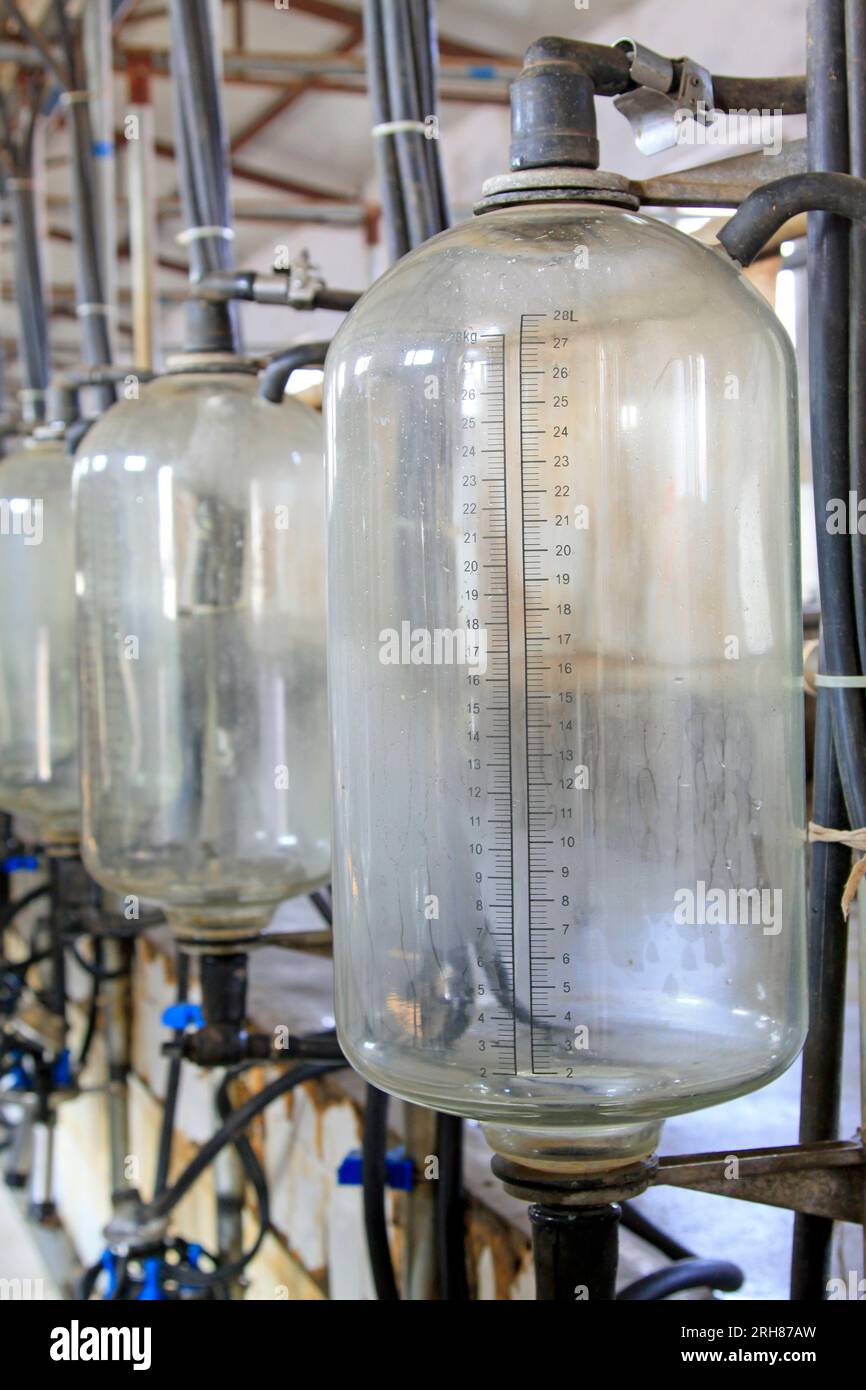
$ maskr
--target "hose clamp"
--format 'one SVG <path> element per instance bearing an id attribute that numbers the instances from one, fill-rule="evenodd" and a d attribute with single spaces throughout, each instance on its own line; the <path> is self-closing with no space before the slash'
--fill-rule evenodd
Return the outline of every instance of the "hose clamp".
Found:
<path id="1" fill-rule="evenodd" d="M 614 105 L 629 121 L 638 149 L 646 156 L 677 146 L 679 126 L 686 115 L 705 123 L 713 107 L 713 86 L 710 72 L 690 58 L 669 59 L 629 38 L 618 40 L 615 46 L 627 54 L 634 88 L 613 98 Z"/>

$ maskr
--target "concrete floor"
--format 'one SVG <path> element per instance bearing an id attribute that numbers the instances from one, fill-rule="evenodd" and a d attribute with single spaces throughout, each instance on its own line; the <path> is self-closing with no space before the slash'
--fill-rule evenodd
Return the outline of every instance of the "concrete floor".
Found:
<path id="1" fill-rule="evenodd" d="M 44 1254 L 39 1245 L 33 1227 L 25 1220 L 15 1195 L 0 1181 L 0 1301 L 15 1299 L 40 1299 L 55 1300 L 60 1298 L 60 1293 L 55 1283 Z"/>

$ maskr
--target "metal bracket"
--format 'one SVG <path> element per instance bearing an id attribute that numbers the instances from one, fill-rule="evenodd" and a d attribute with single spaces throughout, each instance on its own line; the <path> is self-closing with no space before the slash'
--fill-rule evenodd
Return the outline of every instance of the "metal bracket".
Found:
<path id="1" fill-rule="evenodd" d="M 749 1150 L 741 1153 L 722 1152 L 662 1157 L 653 1180 L 656 1184 L 678 1186 L 840 1221 L 863 1224 L 866 1216 L 866 1154 L 859 1140 L 820 1143 Z"/>
<path id="2" fill-rule="evenodd" d="M 712 76 L 707 69 L 688 58 L 672 60 L 660 55 L 631 39 L 622 39 L 616 44 L 629 58 L 631 79 L 636 84 L 634 89 L 614 97 L 614 105 L 626 118 L 631 126 L 638 149 L 645 155 L 651 155 L 676 146 L 678 128 L 685 114 L 704 122 L 713 107 Z"/>
<path id="3" fill-rule="evenodd" d="M 639 181 L 632 181 L 629 186 L 644 206 L 710 207 L 735 208 L 756 188 L 774 179 L 791 174 L 806 172 L 807 164 L 806 139 L 785 142 L 778 154 L 771 156 L 761 149 Z"/>

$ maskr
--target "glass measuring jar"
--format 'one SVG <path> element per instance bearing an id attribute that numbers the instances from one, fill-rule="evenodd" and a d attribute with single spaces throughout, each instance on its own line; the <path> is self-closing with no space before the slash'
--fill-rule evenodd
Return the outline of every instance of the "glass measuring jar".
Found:
<path id="1" fill-rule="evenodd" d="M 163 905 L 178 935 L 204 940 L 256 934 L 280 900 L 324 882 L 330 867 L 324 639 L 324 493 L 321 424 L 314 412 L 296 400 L 275 406 L 258 395 L 256 376 L 229 362 L 222 370 L 180 370 L 143 387 L 140 400 L 115 405 L 86 435 L 76 461 L 79 614 L 82 668 L 83 856 L 93 878 L 118 893 L 142 895 Z"/>
<path id="2" fill-rule="evenodd" d="M 496 1147 L 525 1154 L 638 1152 L 653 1147 L 662 1119 L 758 1088 L 791 1064 L 804 1039 L 803 775 L 794 363 L 789 343 L 771 311 L 726 258 L 660 223 L 619 207 L 578 203 L 497 209 L 435 238 L 394 266 L 365 296 L 338 333 L 328 358 L 329 659 L 334 772 L 334 870 L 338 1028 L 343 1049 L 368 1080 L 402 1097 L 484 1121 Z"/>

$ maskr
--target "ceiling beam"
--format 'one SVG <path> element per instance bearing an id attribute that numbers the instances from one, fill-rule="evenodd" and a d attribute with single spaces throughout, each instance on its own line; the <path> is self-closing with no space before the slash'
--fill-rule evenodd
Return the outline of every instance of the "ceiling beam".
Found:
<path id="1" fill-rule="evenodd" d="M 288 90 L 272 102 L 231 138 L 230 149 L 233 155 L 250 143 L 275 120 L 293 107 L 302 96 L 314 86 L 315 79 L 307 76 L 296 83 Z M 336 54 L 344 54 L 352 51 L 363 36 L 363 26 L 359 16 L 342 40 L 330 51 Z"/>

